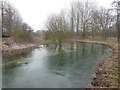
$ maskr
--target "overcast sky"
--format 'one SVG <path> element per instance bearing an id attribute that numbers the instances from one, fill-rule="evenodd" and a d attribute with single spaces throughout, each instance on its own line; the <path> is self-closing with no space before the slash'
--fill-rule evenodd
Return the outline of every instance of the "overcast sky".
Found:
<path id="1" fill-rule="evenodd" d="M 39 30 L 44 29 L 44 25 L 46 20 L 48 16 L 49 15 L 53 13 L 58 13 L 62 10 L 61 9 L 69 7 L 70 2 L 74 1 L 76 0 L 7 0 L 9 1 L 18 9 L 24 21 L 30 25 L 34 30 L 35 31 Z M 100 6 L 109 7 L 109 3 L 110 4 L 115 0 L 91 0 L 93 1 Z M 80 1 L 82 0 L 78 0 Z"/>

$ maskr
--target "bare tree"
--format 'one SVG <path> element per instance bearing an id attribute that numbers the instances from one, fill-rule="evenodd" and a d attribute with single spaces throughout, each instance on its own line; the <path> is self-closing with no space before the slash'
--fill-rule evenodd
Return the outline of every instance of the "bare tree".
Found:
<path id="1" fill-rule="evenodd" d="M 71 32 L 74 32 L 74 19 L 75 15 L 74 8 L 74 4 L 71 4 L 71 13 L 70 11 L 71 15 L 70 17 L 71 25 Z"/>
<path id="2" fill-rule="evenodd" d="M 118 36 L 118 43 L 120 43 L 120 1 L 118 0 L 116 2 L 115 0 L 112 4 L 114 5 L 114 8 L 111 10 L 115 10 L 115 11 L 117 15 L 116 14 L 117 18 L 116 23 Z"/>
<path id="3" fill-rule="evenodd" d="M 75 19 L 76 24 L 75 22 L 76 25 L 75 26 L 77 33 L 80 31 L 82 33 L 81 36 L 84 40 L 87 36 L 87 31 L 88 33 L 89 29 L 90 20 L 92 16 L 92 10 L 94 6 L 94 4 L 90 2 L 86 1 L 84 2 L 74 2 L 74 5 Z"/>
<path id="4" fill-rule="evenodd" d="M 94 39 L 96 35 L 98 37 L 99 34 L 98 33 L 100 32 L 99 19 L 99 13 L 97 8 L 94 8 L 92 11 L 91 15 L 92 13 L 92 15 L 90 23 L 91 24 L 90 28 L 91 26 L 91 32 L 90 30 L 92 38 Z"/>
<path id="5" fill-rule="evenodd" d="M 0 2 L 3 4 L 1 5 L 2 11 L 2 28 L 3 36 L 7 35 L 11 36 L 13 40 L 19 42 L 19 41 L 21 42 L 25 41 L 25 42 L 27 41 L 31 41 L 32 39 L 32 34 L 31 36 L 32 32 L 32 29 L 27 23 L 23 22 L 23 21 L 20 14 L 16 8 L 9 2 L 5 1 Z"/>
<path id="6" fill-rule="evenodd" d="M 99 22 L 98 26 L 99 24 L 99 28 L 101 31 L 104 39 L 106 39 L 108 35 L 109 26 L 110 28 L 113 22 L 113 16 L 112 16 L 110 11 L 108 10 L 110 9 L 101 8 L 99 11 L 99 17 L 98 15 Z"/>
<path id="7" fill-rule="evenodd" d="M 48 19 L 46 26 L 48 30 L 47 32 L 46 30 L 46 38 L 52 41 L 53 42 L 57 43 L 57 45 L 58 43 L 61 48 L 61 45 L 67 37 L 68 31 L 68 27 L 69 27 L 67 22 L 66 21 L 65 16 L 63 11 L 61 14 L 57 15 L 53 15 L 50 17 Z"/>
<path id="8" fill-rule="evenodd" d="M 0 32 L 2 36 L 2 1 L 0 1 Z"/>
<path id="9" fill-rule="evenodd" d="M 10 4 L 10 3 L 4 1 L 3 4 L 3 17 L 2 15 L 3 21 L 3 31 L 4 29 L 3 33 L 6 32 L 10 34 L 12 33 L 12 28 L 13 20 L 14 12 L 13 8 Z"/>

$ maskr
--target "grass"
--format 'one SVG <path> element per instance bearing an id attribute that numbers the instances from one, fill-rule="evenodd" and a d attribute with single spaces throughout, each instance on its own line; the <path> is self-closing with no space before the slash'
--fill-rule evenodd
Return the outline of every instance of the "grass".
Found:
<path id="1" fill-rule="evenodd" d="M 46 45 L 53 44 L 58 44 L 58 43 L 50 41 L 44 41 L 39 43 L 42 45 Z"/>
<path id="2" fill-rule="evenodd" d="M 43 45 L 48 45 L 55 44 L 59 44 L 59 43 L 52 41 L 43 41 L 38 44 Z M 64 43 L 64 42 L 63 41 L 63 43 Z"/>

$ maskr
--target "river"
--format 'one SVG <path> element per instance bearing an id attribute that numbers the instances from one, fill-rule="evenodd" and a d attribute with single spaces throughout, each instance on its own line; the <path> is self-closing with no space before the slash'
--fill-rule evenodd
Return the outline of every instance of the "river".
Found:
<path id="1" fill-rule="evenodd" d="M 95 74 L 95 71 L 96 65 L 106 57 L 111 55 L 112 53 L 110 48 L 106 46 L 102 45 L 95 44 L 81 43 L 67 43 L 69 44 L 64 44 L 62 49 L 61 50 L 57 49 L 55 49 L 53 45 L 47 46 L 45 46 L 41 45 L 40 48 L 35 49 L 31 51 L 25 52 L 21 54 L 13 55 L 12 54 L 10 55 L 3 56 L 3 60 L 2 83 L 2 87 L 5 88 L 83 88 L 90 85 L 92 78 Z"/>

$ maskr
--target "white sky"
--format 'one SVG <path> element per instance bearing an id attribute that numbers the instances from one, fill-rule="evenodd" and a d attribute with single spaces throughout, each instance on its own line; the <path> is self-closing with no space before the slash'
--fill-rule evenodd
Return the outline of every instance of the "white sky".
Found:
<path id="1" fill-rule="evenodd" d="M 53 13 L 58 13 L 62 10 L 61 9 L 69 7 L 70 2 L 75 1 L 73 0 L 7 0 L 9 1 L 18 9 L 24 21 L 30 25 L 34 30 L 35 31 L 39 30 L 44 29 L 44 28 L 45 20 L 46 22 L 48 16 Z M 107 7 L 115 0 L 91 0 L 95 2 L 100 6 L 104 6 Z"/>

